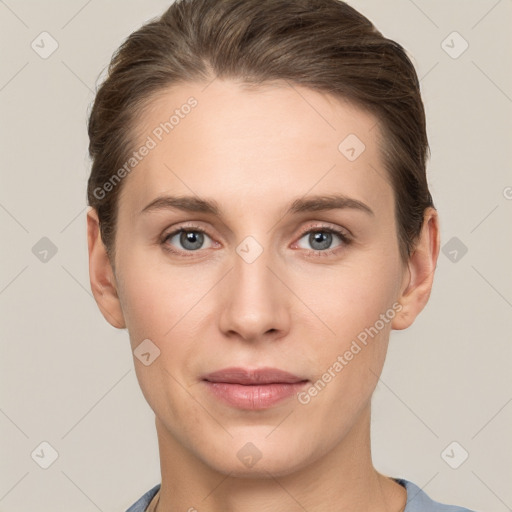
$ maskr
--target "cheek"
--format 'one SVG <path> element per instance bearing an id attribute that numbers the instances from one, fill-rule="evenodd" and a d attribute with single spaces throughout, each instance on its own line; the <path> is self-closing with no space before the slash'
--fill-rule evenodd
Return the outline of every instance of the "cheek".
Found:
<path id="1" fill-rule="evenodd" d="M 363 270 L 371 267 L 360 267 L 359 272 L 354 268 L 349 271 L 333 273 L 332 279 L 324 279 L 324 294 L 316 293 L 312 299 L 316 297 L 315 312 L 334 333 L 325 330 L 327 336 L 310 344 L 306 338 L 305 349 L 313 362 L 316 373 L 311 385 L 298 399 L 309 419 L 311 431 L 323 431 L 327 423 L 333 426 L 323 440 L 327 445 L 345 435 L 370 401 L 385 361 L 392 318 L 396 314 L 394 293 L 395 287 L 393 270 L 383 274 Z"/>
<path id="2" fill-rule="evenodd" d="M 204 306 L 200 300 L 208 290 L 206 280 L 198 281 L 197 272 L 166 266 L 157 267 L 151 264 L 149 257 L 138 258 L 135 252 L 130 256 L 122 259 L 123 276 L 120 296 L 132 351 L 136 351 L 137 347 L 145 340 L 149 339 L 159 350 L 158 356 L 147 366 L 140 362 L 134 353 L 134 364 L 138 381 L 144 396 L 154 411 L 173 411 L 177 423 L 198 414 L 189 403 L 191 398 L 183 389 L 183 385 L 188 386 L 188 366 L 198 348 L 189 340 L 199 338 L 193 331 L 194 327 L 200 324 L 199 319 L 205 315 Z"/>
<path id="3" fill-rule="evenodd" d="M 122 273 L 122 277 L 120 289 L 120 299 L 127 327 L 134 342 L 141 341 L 146 338 L 158 340 L 162 340 L 174 330 L 174 326 L 179 324 L 180 319 L 184 318 L 207 290 L 207 276 L 194 270 L 190 267 L 174 267 L 157 262 L 151 256 L 135 249 L 129 256 L 119 257 L 119 268 Z"/>
<path id="4" fill-rule="evenodd" d="M 305 347 L 315 364 L 320 390 L 324 382 L 331 391 L 321 392 L 325 400 L 341 400 L 337 397 L 358 396 L 361 400 L 370 395 L 381 372 L 385 360 L 391 324 L 400 307 L 397 301 L 398 285 L 400 281 L 400 268 L 393 252 L 384 258 L 382 251 L 379 256 L 376 251 L 357 258 L 358 261 L 328 272 L 318 270 L 310 274 L 309 286 L 303 284 L 298 293 L 327 327 L 322 329 L 323 336 Z"/>
<path id="5" fill-rule="evenodd" d="M 308 272 L 307 280 L 300 276 L 295 276 L 296 284 L 294 289 L 299 297 L 309 306 L 311 310 L 326 326 L 325 333 L 326 337 L 336 341 L 337 348 L 341 348 L 344 343 L 348 342 L 360 332 L 371 326 L 392 307 L 396 300 L 400 278 L 399 268 L 394 262 L 368 261 L 370 258 L 361 257 L 357 263 L 352 263 L 336 268 L 312 269 Z"/>

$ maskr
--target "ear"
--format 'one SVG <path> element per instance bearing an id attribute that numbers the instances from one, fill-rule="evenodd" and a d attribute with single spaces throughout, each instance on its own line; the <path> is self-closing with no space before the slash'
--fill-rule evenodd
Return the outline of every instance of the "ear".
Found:
<path id="1" fill-rule="evenodd" d="M 410 326 L 418 315 L 422 311 L 429 299 L 432 287 L 440 246 L 440 234 L 438 214 L 435 208 L 429 207 L 424 214 L 422 229 L 413 253 L 408 260 L 406 272 L 398 301 L 402 306 L 402 310 L 395 316 L 392 322 L 392 328 L 398 330 L 404 329 Z"/>
<path id="2" fill-rule="evenodd" d="M 87 229 L 89 260 L 89 272 L 91 289 L 100 310 L 107 321 L 113 326 L 120 329 L 125 328 L 126 326 L 117 291 L 117 287 L 112 266 L 105 247 L 101 238 L 98 215 L 95 209 L 91 208 L 87 213 Z"/>

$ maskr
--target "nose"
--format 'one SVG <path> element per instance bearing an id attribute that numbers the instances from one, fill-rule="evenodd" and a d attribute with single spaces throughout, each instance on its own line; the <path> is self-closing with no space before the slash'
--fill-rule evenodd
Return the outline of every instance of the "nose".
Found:
<path id="1" fill-rule="evenodd" d="M 280 279 L 285 280 L 283 275 L 278 279 L 279 269 L 266 250 L 254 261 L 249 262 L 235 253 L 233 268 L 224 281 L 221 292 L 219 327 L 225 336 L 242 339 L 247 341 L 272 340 L 285 336 L 290 328 L 290 293 Z"/>

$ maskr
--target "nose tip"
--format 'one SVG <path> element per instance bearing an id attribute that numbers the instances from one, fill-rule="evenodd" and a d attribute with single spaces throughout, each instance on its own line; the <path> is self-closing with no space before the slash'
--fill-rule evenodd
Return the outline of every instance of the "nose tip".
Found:
<path id="1" fill-rule="evenodd" d="M 288 299 L 283 287 L 268 266 L 268 259 L 263 251 L 260 255 L 250 263 L 242 256 L 237 256 L 234 266 L 224 285 L 224 299 L 221 306 L 220 323 L 220 328 L 228 337 L 237 335 L 246 340 L 256 340 L 261 337 L 275 336 L 288 330 L 289 321 Z M 251 245 L 252 241 L 246 241 L 248 250 L 245 254 L 255 255 L 255 247 Z"/>

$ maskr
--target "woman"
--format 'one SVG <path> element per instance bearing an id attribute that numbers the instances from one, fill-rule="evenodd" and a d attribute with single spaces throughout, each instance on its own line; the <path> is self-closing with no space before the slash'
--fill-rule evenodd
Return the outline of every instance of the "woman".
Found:
<path id="1" fill-rule="evenodd" d="M 407 329 L 429 300 L 439 249 L 439 219 L 427 186 L 425 171 L 428 149 L 424 111 L 415 69 L 399 44 L 383 37 L 364 16 L 339 0 L 193 0 L 176 2 L 159 18 L 133 33 L 113 57 L 108 76 L 97 93 L 89 121 L 90 151 L 93 162 L 88 188 L 88 237 L 91 287 L 102 314 L 115 328 L 128 328 L 137 376 L 144 396 L 155 413 L 163 480 L 133 505 L 128 511 L 215 511 L 462 511 L 466 509 L 438 504 L 409 480 L 383 475 L 373 467 L 370 446 L 370 401 L 384 363 L 391 329 Z"/>

